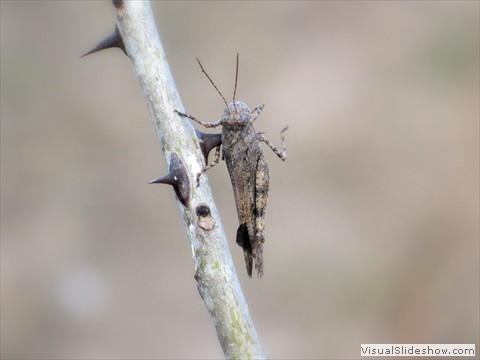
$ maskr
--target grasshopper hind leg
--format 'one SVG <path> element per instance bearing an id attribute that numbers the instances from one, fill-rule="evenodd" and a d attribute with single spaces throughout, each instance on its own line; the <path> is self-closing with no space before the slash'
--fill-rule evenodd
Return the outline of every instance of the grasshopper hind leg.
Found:
<path id="1" fill-rule="evenodd" d="M 258 160 L 255 181 L 255 209 L 254 213 L 255 223 L 255 239 L 253 242 L 253 252 L 255 259 L 255 267 L 260 278 L 263 274 L 263 244 L 265 240 L 264 232 L 265 230 L 265 212 L 267 201 L 269 186 L 269 175 L 268 166 L 262 153 Z"/>

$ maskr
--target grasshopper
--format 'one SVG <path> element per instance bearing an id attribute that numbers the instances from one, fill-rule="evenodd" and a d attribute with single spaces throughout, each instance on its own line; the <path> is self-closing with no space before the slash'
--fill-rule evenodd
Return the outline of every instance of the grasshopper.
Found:
<path id="1" fill-rule="evenodd" d="M 252 111 L 245 103 L 235 100 L 238 76 L 238 52 L 237 54 L 236 73 L 233 100 L 229 105 L 223 95 L 206 72 L 197 57 L 197 61 L 202 71 L 222 98 L 226 106 L 221 120 L 214 122 L 203 122 L 190 115 L 176 111 L 180 116 L 185 117 L 207 128 L 213 128 L 222 125 L 221 145 L 223 149 L 222 158 L 226 162 L 234 193 L 239 222 L 236 238 L 236 243 L 243 249 L 246 265 L 247 273 L 251 278 L 253 265 L 255 261 L 255 268 L 259 277 L 263 276 L 263 246 L 265 239 L 264 233 L 265 229 L 265 212 L 269 187 L 269 175 L 268 166 L 259 143 L 264 142 L 283 162 L 287 157 L 284 134 L 288 129 L 288 125 L 281 130 L 282 150 L 278 149 L 267 139 L 263 133 L 259 133 L 254 129 L 253 124 L 263 109 L 264 105 L 259 105 Z M 211 164 L 207 164 L 197 175 L 197 187 L 199 186 L 200 176 L 219 162 L 220 156 L 220 146 L 217 146 L 214 158 Z"/>

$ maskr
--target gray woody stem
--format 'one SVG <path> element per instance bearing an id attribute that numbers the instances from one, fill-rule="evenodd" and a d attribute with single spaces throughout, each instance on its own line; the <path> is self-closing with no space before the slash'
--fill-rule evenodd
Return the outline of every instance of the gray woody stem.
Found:
<path id="1" fill-rule="evenodd" d="M 200 188 L 195 187 L 197 173 L 203 168 L 204 160 L 200 152 L 199 141 L 192 125 L 186 120 L 177 115 L 174 110 L 184 111 L 156 29 L 149 1 L 113 0 L 117 10 L 117 26 L 122 38 L 127 53 L 133 63 L 145 97 L 167 164 L 170 164 L 172 153 L 176 152 L 186 168 L 190 182 L 190 198 L 187 206 L 179 204 L 185 227 L 192 249 L 195 266 L 195 274 L 198 290 L 214 322 L 218 337 L 226 358 L 237 359 L 242 358 L 266 358 L 255 329 L 237 277 L 221 221 L 206 177 L 202 177 Z M 197 207 L 202 204 L 209 207 L 214 221 L 207 227 L 198 225 L 200 220 L 196 213 Z"/>

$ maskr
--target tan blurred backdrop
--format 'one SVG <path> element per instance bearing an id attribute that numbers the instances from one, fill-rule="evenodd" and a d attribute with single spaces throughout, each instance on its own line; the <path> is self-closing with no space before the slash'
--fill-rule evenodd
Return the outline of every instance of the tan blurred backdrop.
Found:
<path id="1" fill-rule="evenodd" d="M 479 325 L 479 2 L 154 2 L 152 6 L 169 63 L 187 111 L 206 121 L 218 120 L 224 104 L 198 68 L 194 57 L 199 57 L 218 86 L 230 99 L 234 83 L 235 53 L 241 53 L 237 98 L 252 106 L 267 104 L 255 127 L 280 145 L 279 130 L 287 123 L 288 160 L 284 163 L 266 148 L 271 174 L 264 278 L 248 280 L 240 248 L 234 244 L 237 221 L 229 177 L 223 163 L 208 172 L 242 284 L 259 336 L 270 358 L 359 359 L 361 343 L 476 343 L 478 352 Z M 110 1 L 1 1 L 1 358 L 222 358 L 214 329 L 196 289 L 191 253 L 173 193 L 169 187 L 147 185 L 148 181 L 166 173 L 166 166 L 132 65 L 119 49 L 111 49 L 82 59 L 78 58 L 114 29 L 115 13 Z"/>

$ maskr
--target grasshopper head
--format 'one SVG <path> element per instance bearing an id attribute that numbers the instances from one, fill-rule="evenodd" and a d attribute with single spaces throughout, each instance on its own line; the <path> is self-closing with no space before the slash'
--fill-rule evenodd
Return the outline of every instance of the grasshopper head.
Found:
<path id="1" fill-rule="evenodd" d="M 232 102 L 225 108 L 221 123 L 225 127 L 231 129 L 240 129 L 244 127 L 252 122 L 252 116 L 250 108 L 244 103 L 239 101 Z"/>

